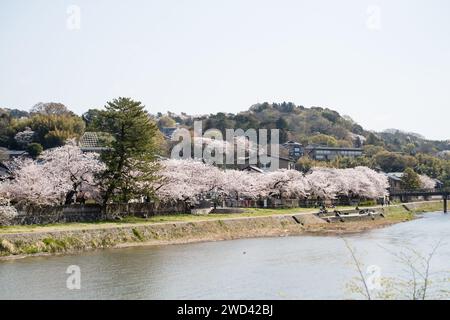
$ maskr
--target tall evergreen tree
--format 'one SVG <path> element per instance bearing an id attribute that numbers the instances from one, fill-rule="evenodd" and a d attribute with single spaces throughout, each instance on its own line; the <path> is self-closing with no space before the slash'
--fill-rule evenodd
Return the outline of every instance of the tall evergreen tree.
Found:
<path id="1" fill-rule="evenodd" d="M 111 134 L 113 139 L 109 144 L 109 149 L 102 153 L 101 157 L 106 165 L 106 169 L 101 177 L 104 193 L 103 200 L 105 204 L 112 200 L 116 201 L 127 202 L 134 198 L 142 196 L 150 197 L 154 194 L 150 183 L 157 178 L 156 173 L 158 166 L 155 160 L 155 153 L 156 151 L 155 140 L 157 129 L 156 125 L 145 110 L 142 104 L 129 98 L 119 98 L 107 103 L 102 114 L 104 121 L 101 121 L 102 125 L 102 130 Z"/>

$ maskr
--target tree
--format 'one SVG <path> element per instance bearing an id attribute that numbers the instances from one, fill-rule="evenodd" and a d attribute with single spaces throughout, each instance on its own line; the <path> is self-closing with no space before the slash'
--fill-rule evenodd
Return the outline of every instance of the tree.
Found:
<path id="1" fill-rule="evenodd" d="M 404 171 L 407 167 L 415 167 L 417 164 L 417 160 L 411 156 L 407 156 L 391 152 L 385 151 L 387 152 L 381 152 L 375 155 L 374 159 L 375 165 L 380 167 L 383 171 L 388 172 L 400 172 Z"/>
<path id="2" fill-rule="evenodd" d="M 294 170 L 287 170 L 283 169 L 275 171 L 266 173 L 261 179 L 260 184 L 262 190 L 259 192 L 261 196 L 269 196 L 278 198 L 282 199 L 297 198 L 306 198 L 309 194 L 309 190 L 310 188 L 308 180 L 305 178 L 303 174 L 298 171 Z"/>
<path id="3" fill-rule="evenodd" d="M 4 182 L 0 184 L 0 196 L 11 200 L 14 204 L 25 205 L 54 205 L 69 204 L 75 195 L 82 193 L 84 197 L 95 200 L 99 200 L 99 190 L 96 175 L 102 171 L 104 167 L 95 153 L 82 153 L 80 149 L 71 142 L 63 147 L 48 150 L 43 152 L 39 160 L 23 159 L 16 159 L 12 165 L 12 180 Z"/>
<path id="4" fill-rule="evenodd" d="M 409 143 L 407 144 L 403 147 L 403 151 L 407 154 L 411 155 L 415 155 L 416 151 L 416 145 L 413 143 Z"/>
<path id="5" fill-rule="evenodd" d="M 92 153 L 83 153 L 79 147 L 75 145 L 75 140 L 70 140 L 65 146 L 45 151 L 39 159 L 44 163 L 47 169 L 60 178 L 68 186 L 64 196 L 64 204 L 69 204 L 73 202 L 74 197 L 81 194 L 82 198 L 92 199 L 98 201 L 100 197 L 99 182 L 96 177 L 105 169 L 104 164 L 100 162 L 98 154 Z"/>
<path id="6" fill-rule="evenodd" d="M 12 180 L 8 180 L 0 184 L 0 197 L 9 198 L 12 204 L 25 205 L 59 205 L 63 203 L 64 195 L 70 187 L 67 181 L 62 180 L 55 172 L 44 165 L 30 159 L 17 159 L 14 164 L 14 169 L 12 173 Z"/>
<path id="7" fill-rule="evenodd" d="M 52 115 L 74 115 L 64 104 L 60 103 L 51 102 L 45 103 L 39 102 L 31 108 L 30 112 L 31 114 Z"/>
<path id="8" fill-rule="evenodd" d="M 22 148 L 26 148 L 33 140 L 35 136 L 35 132 L 33 131 L 29 128 L 25 128 L 25 130 L 17 133 L 14 137 L 15 142 L 16 140 L 17 145 L 21 147 Z"/>
<path id="9" fill-rule="evenodd" d="M 355 168 L 344 169 L 322 168 L 314 168 L 310 173 L 306 175 L 310 186 L 312 195 L 324 199 L 332 199 L 338 196 L 356 196 L 362 198 L 375 199 L 382 198 L 386 195 L 389 184 L 385 175 L 378 173 L 371 169 L 366 167 L 357 167 Z"/>
<path id="10" fill-rule="evenodd" d="M 309 139 L 309 143 L 323 145 L 331 147 L 336 147 L 338 146 L 338 142 L 334 137 L 327 135 L 323 134 L 319 134 L 314 136 Z"/>
<path id="11" fill-rule="evenodd" d="M 183 160 L 172 159 L 161 162 L 161 168 L 159 174 L 161 178 L 153 183 L 158 199 L 162 202 L 173 202 L 180 201 L 184 202 L 186 206 L 196 203 L 209 192 L 211 192 L 220 186 L 224 187 L 223 175 L 223 171 L 214 166 L 202 163 L 201 161 L 189 160 Z"/>
<path id="12" fill-rule="evenodd" d="M 434 189 L 436 186 L 436 181 L 428 176 L 426 175 L 419 175 L 420 184 L 420 188 L 425 189 Z"/>
<path id="13" fill-rule="evenodd" d="M 299 158 L 296 164 L 296 168 L 300 171 L 304 173 L 306 173 L 315 167 L 329 167 L 330 163 L 326 161 L 317 161 L 307 156 L 304 156 Z"/>
<path id="14" fill-rule="evenodd" d="M 104 205 L 111 200 L 119 200 L 126 203 L 132 199 L 143 196 L 150 197 L 154 194 L 151 182 L 157 179 L 156 173 L 158 166 L 155 160 L 155 139 L 157 127 L 148 114 L 141 103 L 128 98 L 121 97 L 108 103 L 105 107 L 106 111 L 102 111 L 102 115 L 106 120 L 102 129 L 112 135 L 113 140 L 109 145 L 109 149 L 102 153 L 101 158 L 104 162 L 106 166 L 106 170 L 102 173 L 101 178 L 104 191 L 103 199 Z"/>
<path id="15" fill-rule="evenodd" d="M 3 147 L 8 147 L 11 139 L 10 137 L 11 125 L 12 118 L 11 118 L 10 114 L 0 110 L 0 146 Z"/>
<path id="16" fill-rule="evenodd" d="M 383 147 L 379 146 L 369 145 L 365 145 L 363 146 L 364 154 L 368 157 L 373 157 L 377 154 L 382 152 L 386 152 L 386 151 Z"/>
<path id="17" fill-rule="evenodd" d="M 41 144 L 45 149 L 62 146 L 68 139 L 81 137 L 80 136 L 84 133 L 85 127 L 84 121 L 78 116 L 70 114 L 44 114 L 36 113 L 31 118 L 18 120 L 14 126 L 16 132 L 27 132 L 25 128 L 29 128 L 33 133 L 33 141 Z"/>
<path id="18" fill-rule="evenodd" d="M 403 189 L 413 190 L 418 189 L 421 187 L 421 183 L 419 175 L 411 168 L 407 168 L 403 173 L 403 175 L 401 179 L 401 185 Z"/>
<path id="19" fill-rule="evenodd" d="M 35 159 L 42 153 L 43 149 L 42 145 L 38 143 L 30 143 L 27 147 L 26 152 L 34 159 Z"/>
<path id="20" fill-rule="evenodd" d="M 371 132 L 367 137 L 366 141 L 366 145 L 372 145 L 379 146 L 383 146 L 383 144 L 384 144 L 382 139 L 378 138 L 375 134 Z"/>
<path id="21" fill-rule="evenodd" d="M 88 131 L 94 131 L 98 128 L 101 127 L 103 119 L 102 116 L 102 111 L 98 109 L 89 109 L 88 111 L 82 114 L 82 118 L 85 123 L 87 132 Z"/>
<path id="22" fill-rule="evenodd" d="M 168 127 L 175 127 L 176 125 L 176 124 L 175 120 L 170 117 L 166 115 L 162 115 L 158 120 L 158 126 L 159 128 Z"/>

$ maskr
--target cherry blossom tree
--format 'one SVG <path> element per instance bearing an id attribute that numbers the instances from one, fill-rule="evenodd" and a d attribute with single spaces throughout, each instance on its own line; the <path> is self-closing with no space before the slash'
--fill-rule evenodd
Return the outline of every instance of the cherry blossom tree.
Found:
<path id="1" fill-rule="evenodd" d="M 372 199 L 382 198 L 387 195 L 387 190 L 389 187 L 389 183 L 387 177 L 383 174 L 377 172 L 367 167 L 360 166 L 353 169 L 344 169 L 349 170 L 352 175 L 354 184 L 358 188 L 353 192 L 360 197 Z"/>
<path id="2" fill-rule="evenodd" d="M 223 179 L 223 172 L 215 166 L 205 164 L 199 161 L 193 160 L 186 160 L 170 159 L 161 162 L 161 169 L 159 173 L 160 178 L 154 184 L 156 195 L 161 201 L 166 202 L 175 201 L 196 202 L 207 193 L 212 191 L 222 185 Z"/>
<path id="3" fill-rule="evenodd" d="M 253 173 L 245 171 L 235 170 L 226 170 L 223 175 L 221 190 L 224 197 L 239 199 L 241 197 L 253 199 L 266 195 L 264 192 L 265 186 L 262 180 L 263 176 L 259 173 Z"/>
<path id="4" fill-rule="evenodd" d="M 336 169 L 324 168 L 313 168 L 306 176 L 310 187 L 310 191 L 312 196 L 323 199 L 334 199 L 337 195 L 340 190 L 339 181 L 337 175 Z"/>
<path id="5" fill-rule="evenodd" d="M 424 189 L 434 189 L 436 186 L 436 181 L 428 176 L 426 175 L 419 175 L 420 185 L 421 188 Z"/>
<path id="6" fill-rule="evenodd" d="M 307 176 L 307 178 L 311 188 L 311 193 L 318 198 L 328 199 L 332 199 L 338 196 L 352 196 L 372 199 L 383 198 L 387 193 L 387 189 L 389 186 L 386 176 L 366 167 L 358 167 L 354 168 L 344 169 L 322 168 L 314 168 Z"/>
<path id="7" fill-rule="evenodd" d="M 96 175 L 103 171 L 105 168 L 104 164 L 99 159 L 99 155 L 95 153 L 83 153 L 73 140 L 70 140 L 65 146 L 52 149 L 43 153 L 40 160 L 44 162 L 44 166 L 46 166 L 51 173 L 57 176 L 63 181 L 69 181 L 71 185 L 71 189 L 67 191 L 65 198 L 65 204 L 71 203 L 76 195 L 81 193 L 84 198 L 100 200 L 100 190 L 97 182 Z"/>
<path id="8" fill-rule="evenodd" d="M 283 169 L 263 174 L 261 178 L 260 191 L 260 195 L 264 197 L 270 196 L 280 198 L 305 198 L 308 196 L 310 187 L 308 181 L 303 174 L 295 170 L 290 170 Z"/>
<path id="9" fill-rule="evenodd" d="M 26 159 L 18 159 L 13 164 L 12 180 L 7 181 L 0 184 L 0 196 L 10 199 L 14 203 L 28 205 L 57 205 L 70 203 L 74 196 L 82 192 L 85 198 L 98 199 L 100 190 L 98 189 L 95 177 L 104 167 L 96 154 L 88 154 L 82 153 L 78 147 L 72 144 L 67 144 L 65 146 L 48 150 L 44 152 L 40 158 L 36 160 Z"/>
<path id="10" fill-rule="evenodd" d="M 273 197 L 283 199 L 303 198 L 314 197 L 324 199 L 332 199 L 341 196 L 375 199 L 386 196 L 388 185 L 387 177 L 364 166 L 351 169 L 314 168 L 305 176 L 297 170 L 280 170 L 263 173 L 254 173 L 236 170 L 223 170 L 215 166 L 195 160 L 186 160 L 168 159 L 159 162 L 158 179 L 147 182 L 161 202 L 183 202 L 187 205 L 197 203 L 201 200 L 210 197 L 244 198 L 252 199 Z M 0 195 L 14 203 L 41 205 L 54 205 L 71 203 L 75 195 L 83 194 L 87 198 L 100 200 L 101 190 L 96 178 L 104 168 L 97 155 L 83 153 L 72 142 L 62 147 L 45 151 L 37 161 L 29 159 L 16 160 L 13 166 L 13 179 L 0 184 Z M 131 170 L 130 175 L 139 175 L 138 170 Z M 430 183 L 430 177 L 426 182 Z"/>
<path id="11" fill-rule="evenodd" d="M 62 203 L 66 193 L 71 188 L 70 181 L 65 181 L 54 174 L 44 165 L 29 159 L 17 160 L 14 165 L 15 169 L 12 174 L 13 179 L 4 182 L 0 184 L 0 196 L 9 199 L 12 203 L 22 205 L 57 205 Z"/>

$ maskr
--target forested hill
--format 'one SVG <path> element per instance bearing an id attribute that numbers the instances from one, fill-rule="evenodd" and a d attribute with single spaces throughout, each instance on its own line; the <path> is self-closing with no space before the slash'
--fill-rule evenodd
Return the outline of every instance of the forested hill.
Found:
<path id="1" fill-rule="evenodd" d="M 408 133 L 393 129 L 378 133 L 368 131 L 354 121 L 350 117 L 341 115 L 337 112 L 328 108 L 316 107 L 307 108 L 290 103 L 262 103 L 254 105 L 247 110 L 237 114 L 225 113 L 219 113 L 195 117 L 184 114 L 178 115 L 170 112 L 165 115 L 157 114 L 160 126 L 170 126 L 176 123 L 190 127 L 195 119 L 204 119 L 204 129 L 215 128 L 222 130 L 229 128 L 241 128 L 245 130 L 251 128 L 277 128 L 281 130 L 280 137 L 281 143 L 290 140 L 300 142 L 305 145 L 312 143 L 347 147 L 353 146 L 358 147 L 362 145 L 371 145 L 383 147 L 386 151 L 403 152 L 409 154 L 421 153 L 436 154 L 442 151 L 450 149 L 449 141 L 431 141 L 415 133 Z"/>

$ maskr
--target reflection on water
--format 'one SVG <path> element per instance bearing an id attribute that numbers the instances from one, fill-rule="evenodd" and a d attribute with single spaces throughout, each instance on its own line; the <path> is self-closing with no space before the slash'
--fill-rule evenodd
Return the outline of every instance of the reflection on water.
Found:
<path id="1" fill-rule="evenodd" d="M 357 276 L 349 252 L 340 238 L 331 236 L 300 236 L 295 237 L 265 238 L 153 247 L 138 247 L 98 251 L 69 256 L 37 257 L 0 262 L 0 299 L 217 299 L 339 299 L 352 297 L 345 287 L 353 277 Z M 438 241 L 443 241 L 432 263 L 433 270 L 450 270 L 450 215 L 436 213 L 426 215 L 421 219 L 357 235 L 347 236 L 364 265 L 376 265 L 381 268 L 382 276 L 403 276 L 403 269 L 389 251 L 399 252 L 406 247 L 412 247 L 427 255 Z M 66 285 L 66 270 L 69 265 L 78 265 L 81 269 L 81 290 L 67 290 Z"/>

